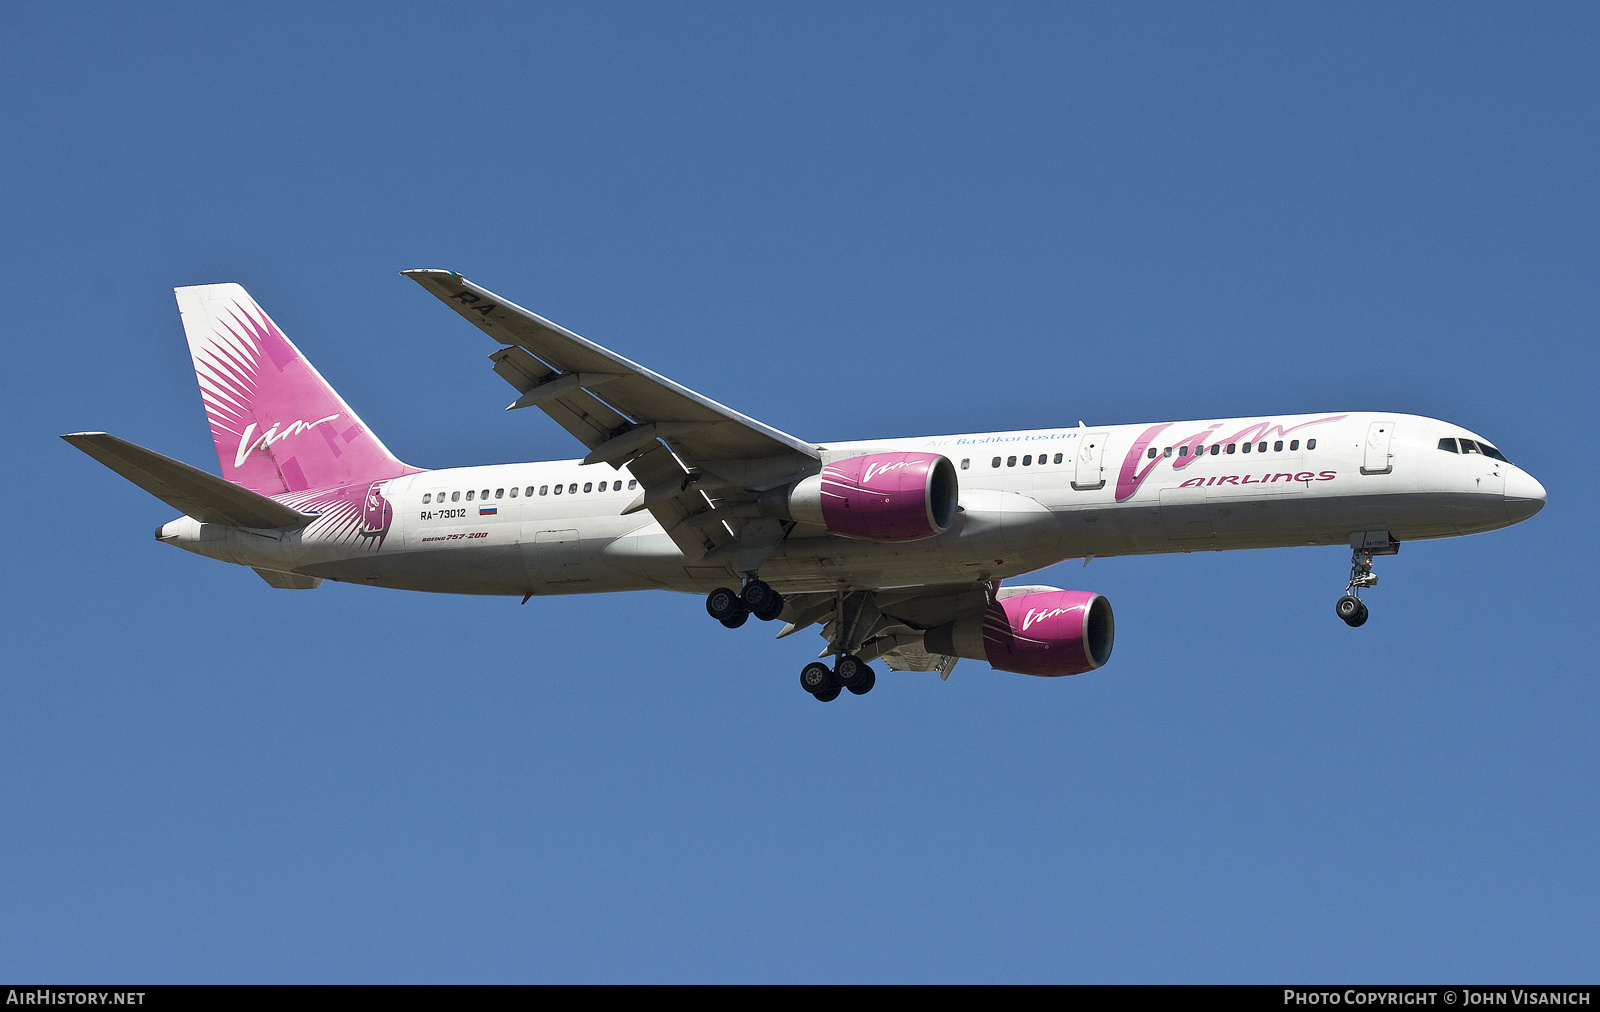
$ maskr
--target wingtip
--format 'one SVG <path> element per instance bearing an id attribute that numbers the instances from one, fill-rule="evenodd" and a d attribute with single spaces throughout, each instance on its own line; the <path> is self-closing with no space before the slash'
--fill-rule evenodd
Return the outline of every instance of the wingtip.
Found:
<path id="1" fill-rule="evenodd" d="M 404 269 L 400 274 L 418 281 L 424 276 L 437 275 L 460 277 L 458 273 L 447 269 L 431 268 Z"/>

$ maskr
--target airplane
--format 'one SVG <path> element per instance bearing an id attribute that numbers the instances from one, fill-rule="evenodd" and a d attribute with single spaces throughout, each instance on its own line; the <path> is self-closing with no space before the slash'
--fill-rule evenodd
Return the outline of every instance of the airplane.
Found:
<path id="1" fill-rule="evenodd" d="M 222 471 L 220 477 L 102 432 L 71 433 L 61 437 L 184 515 L 155 529 L 156 540 L 202 556 L 252 568 L 274 589 L 314 589 L 326 580 L 417 591 L 530 597 L 654 589 L 704 594 L 709 615 L 726 627 L 783 619 L 779 638 L 817 625 L 826 647 L 801 673 L 801 687 L 821 702 L 872 690 L 878 659 L 893 671 L 936 671 L 945 679 L 962 657 L 1026 676 L 1067 676 L 1099 669 L 1111 658 L 1116 623 L 1108 600 L 1095 592 L 1006 582 L 1068 559 L 1308 545 L 1350 545 L 1352 570 L 1335 614 L 1353 628 L 1367 622 L 1374 557 L 1398 554 L 1401 543 L 1496 530 L 1532 517 L 1546 502 L 1544 487 L 1478 434 L 1433 418 L 1390 412 L 1348 412 L 1073 427 L 826 443 L 804 441 L 721 405 L 443 269 L 402 271 L 498 345 L 489 361 L 518 394 L 506 410 L 537 407 L 585 445 L 580 459 L 429 470 L 406 465 L 390 452 L 238 283 L 174 289 Z"/>

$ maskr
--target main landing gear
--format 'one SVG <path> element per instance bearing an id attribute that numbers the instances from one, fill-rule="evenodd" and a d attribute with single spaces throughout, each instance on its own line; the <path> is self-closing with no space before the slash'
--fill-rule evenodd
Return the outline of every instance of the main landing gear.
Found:
<path id="1" fill-rule="evenodd" d="M 820 661 L 808 664 L 802 671 L 800 677 L 801 686 L 821 702 L 828 702 L 837 698 L 843 689 L 848 689 L 852 694 L 863 695 L 871 691 L 875 684 L 875 675 L 870 665 L 853 655 L 847 654 L 838 658 L 833 668 Z"/>
<path id="2" fill-rule="evenodd" d="M 737 628 L 743 625 L 751 614 L 763 621 L 770 621 L 780 616 L 785 603 L 783 597 L 764 582 L 757 579 L 752 579 L 745 584 L 742 592 L 737 592 L 729 588 L 719 588 L 708 594 L 706 606 L 708 613 L 728 628 Z"/>
<path id="3" fill-rule="evenodd" d="M 1379 578 L 1372 572 L 1374 555 L 1397 555 L 1400 544 L 1393 540 L 1387 531 L 1354 532 L 1351 536 L 1352 555 L 1351 564 L 1351 576 L 1344 595 L 1336 601 L 1336 613 L 1340 619 L 1353 628 L 1362 626 L 1370 616 L 1367 606 L 1359 597 L 1360 591 L 1375 586 Z"/>
<path id="4" fill-rule="evenodd" d="M 820 661 L 809 664 L 801 671 L 800 685 L 820 702 L 834 701 L 845 689 L 856 695 L 864 695 L 874 687 L 876 679 L 871 665 L 850 651 L 859 648 L 877 614 L 874 608 L 863 606 L 871 594 L 857 594 L 847 609 L 842 597 L 839 609 L 849 617 L 832 641 L 836 659 L 832 667 Z M 785 599 L 762 580 L 750 578 L 740 593 L 725 587 L 714 590 L 707 596 L 706 607 L 709 614 L 728 628 L 737 628 L 745 624 L 751 615 L 766 622 L 778 618 L 785 606 Z"/>

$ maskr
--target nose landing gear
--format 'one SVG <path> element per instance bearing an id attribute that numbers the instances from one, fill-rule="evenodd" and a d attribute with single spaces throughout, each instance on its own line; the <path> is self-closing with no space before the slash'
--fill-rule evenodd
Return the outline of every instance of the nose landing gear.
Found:
<path id="1" fill-rule="evenodd" d="M 1352 547 L 1351 576 L 1344 595 L 1336 603 L 1336 613 L 1340 619 L 1353 628 L 1363 625 L 1369 617 L 1368 607 L 1359 597 L 1359 591 L 1376 586 L 1379 578 L 1372 572 L 1374 556 L 1398 554 L 1400 544 L 1393 540 L 1387 531 L 1352 532 L 1350 542 Z"/>

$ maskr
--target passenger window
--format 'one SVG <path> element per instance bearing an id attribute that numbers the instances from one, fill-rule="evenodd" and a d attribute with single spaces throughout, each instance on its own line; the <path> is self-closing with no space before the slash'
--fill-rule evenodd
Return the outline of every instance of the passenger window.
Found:
<path id="1" fill-rule="evenodd" d="M 1267 448 L 1268 446 L 1267 442 L 1263 441 L 1258 444 L 1257 451 L 1263 453 L 1267 452 Z"/>
<path id="2" fill-rule="evenodd" d="M 1242 444 L 1242 453 L 1248 453 L 1252 452 L 1253 444 L 1248 442 Z"/>
<path id="3" fill-rule="evenodd" d="M 428 504 L 431 500 L 431 494 L 425 493 L 422 499 L 422 504 Z"/>
<path id="4" fill-rule="evenodd" d="M 583 492 L 587 493 L 591 492 L 593 487 L 593 483 L 585 482 L 583 488 Z"/>
<path id="5" fill-rule="evenodd" d="M 1438 443 L 1438 448 L 1452 453 L 1458 453 L 1457 443 L 1455 438 L 1441 438 Z"/>
<path id="6" fill-rule="evenodd" d="M 1189 450 L 1188 446 L 1180 446 L 1178 449 L 1178 455 L 1181 457 L 1187 457 L 1189 454 Z"/>
<path id="7" fill-rule="evenodd" d="M 1315 450 L 1318 441 L 1314 438 L 1307 441 L 1306 446 L 1306 450 Z M 1290 449 L 1294 449 L 1293 443 Z"/>
<path id="8" fill-rule="evenodd" d="M 1016 466 L 1017 462 L 1017 457 L 1013 455 L 1008 457 L 1006 462 L 1008 467 L 1012 467 Z"/>
<path id="9" fill-rule="evenodd" d="M 500 489 L 496 489 L 495 494 L 495 499 L 500 499 L 504 497 L 504 491 L 506 491 L 502 488 Z"/>
<path id="10" fill-rule="evenodd" d="M 1297 451 L 1299 448 L 1299 440 L 1292 440 L 1289 445 L 1290 451 Z"/>
<path id="11" fill-rule="evenodd" d="M 468 490 L 466 494 L 466 500 L 470 502 L 474 500 L 474 493 L 472 490 Z"/>
<path id="12" fill-rule="evenodd" d="M 544 496 L 549 492 L 549 486 L 539 486 L 539 495 Z"/>
<path id="13" fill-rule="evenodd" d="M 1236 444 L 1230 443 L 1226 445 L 1226 453 L 1231 454 L 1235 453 L 1236 449 Z"/>
<path id="14" fill-rule="evenodd" d="M 511 498 L 515 498 L 518 496 L 519 492 L 518 488 L 513 487 L 509 490 L 509 494 Z"/>
<path id="15" fill-rule="evenodd" d="M 1462 438 L 1460 441 L 1461 451 L 1464 453 L 1478 453 L 1479 449 L 1477 445 L 1473 440 Z"/>
<path id="16" fill-rule="evenodd" d="M 1195 456 L 1202 456 L 1205 452 L 1205 448 L 1203 444 L 1195 446 L 1194 452 Z"/>
<path id="17" fill-rule="evenodd" d="M 559 495 L 563 494 L 564 488 L 563 486 L 558 484 L 554 486 L 554 494 Z"/>
<path id="18" fill-rule="evenodd" d="M 962 470 L 969 469 L 970 465 L 970 458 L 964 458 L 961 462 L 960 467 Z"/>
<path id="19" fill-rule="evenodd" d="M 568 490 L 569 494 L 576 494 L 578 487 L 576 483 L 569 484 Z"/>
<path id="20" fill-rule="evenodd" d="M 1282 440 L 1278 440 L 1274 442 L 1273 447 L 1274 452 L 1283 452 L 1284 444 Z"/>
<path id="21" fill-rule="evenodd" d="M 480 499 L 487 500 L 489 497 L 490 493 L 488 489 L 484 489 L 480 494 Z"/>
<path id="22" fill-rule="evenodd" d="M 1063 453 L 1056 453 L 1054 456 L 1053 461 L 1055 464 L 1059 464 L 1063 462 Z"/>
<path id="23" fill-rule="evenodd" d="M 1155 447 L 1151 447 L 1148 451 L 1147 457 L 1151 459 L 1156 458 L 1158 452 Z"/>
<path id="24" fill-rule="evenodd" d="M 636 479 L 630 479 L 628 483 L 628 489 L 632 490 L 636 489 L 638 484 Z"/>
<path id="25" fill-rule="evenodd" d="M 1163 448 L 1162 453 L 1163 458 L 1171 458 L 1173 451 L 1171 446 Z"/>
<path id="26" fill-rule="evenodd" d="M 451 493 L 451 501 L 459 501 L 461 496 L 460 491 L 456 491 Z"/>
<path id="27" fill-rule="evenodd" d="M 1033 460 L 1032 455 L 1024 455 L 1022 462 L 1023 466 L 1028 466 L 1032 464 Z"/>
<path id="28" fill-rule="evenodd" d="M 535 486 L 527 486 L 523 494 L 527 497 L 532 497 L 535 493 Z"/>
<path id="29" fill-rule="evenodd" d="M 1210 448 L 1210 455 L 1218 455 L 1221 450 L 1221 444 L 1212 444 Z"/>

